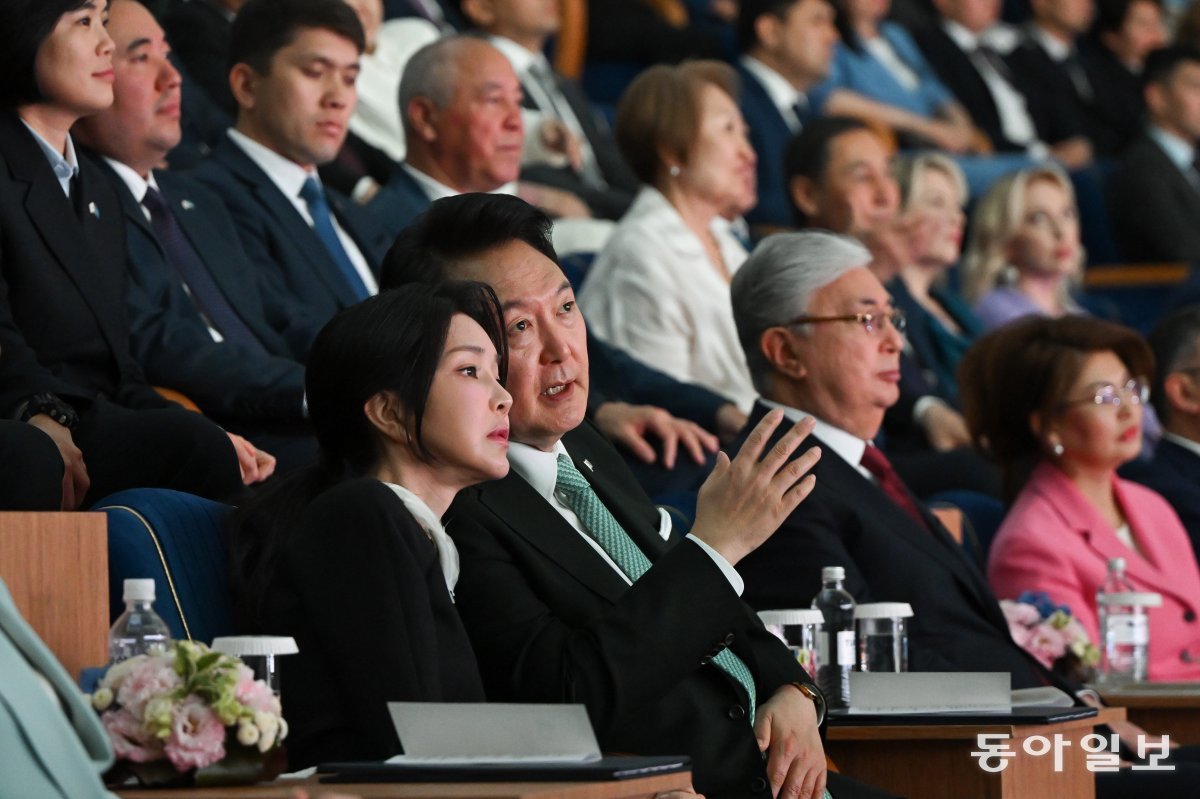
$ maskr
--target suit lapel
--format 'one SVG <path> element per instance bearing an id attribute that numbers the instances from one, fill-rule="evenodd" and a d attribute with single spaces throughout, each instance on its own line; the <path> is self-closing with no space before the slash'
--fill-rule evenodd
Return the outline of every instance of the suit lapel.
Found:
<path id="1" fill-rule="evenodd" d="M 213 156 L 223 162 L 230 172 L 245 184 L 275 220 L 282 235 L 295 244 L 295 248 L 309 264 L 317 277 L 344 306 L 356 304 L 357 298 L 341 275 L 320 240 L 291 202 L 249 156 L 248 156 L 227 136 L 214 151 Z"/>

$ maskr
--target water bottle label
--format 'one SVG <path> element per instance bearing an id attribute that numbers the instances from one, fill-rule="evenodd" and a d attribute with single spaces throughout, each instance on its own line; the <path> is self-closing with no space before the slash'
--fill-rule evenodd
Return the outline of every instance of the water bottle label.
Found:
<path id="1" fill-rule="evenodd" d="M 1149 630 L 1147 617 L 1143 615 L 1131 614 L 1122 614 L 1118 615 L 1109 615 L 1108 622 L 1110 633 L 1115 644 L 1138 645 L 1146 645 L 1149 641 Z"/>
<path id="2" fill-rule="evenodd" d="M 825 631 L 821 631 L 816 635 L 817 649 L 817 655 L 818 663 L 823 664 L 831 664 L 829 640 L 829 633 Z"/>
<path id="3" fill-rule="evenodd" d="M 855 635 L 853 631 L 842 631 L 837 634 L 838 656 L 838 665 L 853 665 L 856 660 L 856 654 Z"/>

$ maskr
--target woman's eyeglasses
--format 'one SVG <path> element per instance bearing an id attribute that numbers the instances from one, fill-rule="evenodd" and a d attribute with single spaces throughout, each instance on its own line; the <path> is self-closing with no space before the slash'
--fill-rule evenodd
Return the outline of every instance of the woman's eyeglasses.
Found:
<path id="1" fill-rule="evenodd" d="M 1110 383 L 1097 384 L 1093 395 L 1089 397 L 1061 402 L 1061 408 L 1079 404 L 1120 406 L 1123 402 L 1132 405 L 1143 405 L 1149 401 L 1150 391 L 1149 385 L 1141 378 L 1133 378 L 1120 387 Z"/>

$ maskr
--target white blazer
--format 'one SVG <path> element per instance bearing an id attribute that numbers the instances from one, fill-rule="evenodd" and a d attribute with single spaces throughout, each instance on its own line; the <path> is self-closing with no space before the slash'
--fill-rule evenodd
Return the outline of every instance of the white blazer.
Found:
<path id="1" fill-rule="evenodd" d="M 729 286 L 707 258 L 702 242 L 688 229 L 675 209 L 657 189 L 645 185 L 588 272 L 578 300 L 588 324 L 598 336 L 654 367 L 682 381 L 698 383 L 733 400 L 741 408 L 748 411 L 756 397 L 734 323 Z M 723 218 L 714 218 L 711 228 L 731 275 L 744 262 L 748 255 Z"/>

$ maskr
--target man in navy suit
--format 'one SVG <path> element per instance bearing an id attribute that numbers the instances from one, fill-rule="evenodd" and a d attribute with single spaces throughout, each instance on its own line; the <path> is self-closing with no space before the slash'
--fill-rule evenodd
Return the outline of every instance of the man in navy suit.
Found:
<path id="1" fill-rule="evenodd" d="M 188 176 L 153 169 L 180 140 L 181 79 L 169 60 L 164 34 L 147 9 L 133 0 L 113 0 L 107 29 L 114 41 L 114 104 L 107 110 L 82 120 L 75 129 L 77 139 L 103 157 L 97 160 L 119 196 L 125 217 L 131 281 L 128 298 L 132 351 L 153 384 L 182 392 L 225 428 L 247 435 L 255 444 L 283 459 L 283 469 L 308 463 L 315 455 L 315 442 L 303 421 L 304 359 L 319 325 L 251 265 L 240 245 L 235 228 L 219 198 Z"/>
<path id="2" fill-rule="evenodd" d="M 1200 306 L 1189 306 L 1173 313 L 1161 320 L 1150 333 L 1149 341 L 1154 352 L 1157 371 L 1152 397 L 1153 404 L 1165 430 L 1151 461 L 1134 461 L 1121 470 L 1122 475 L 1146 485 L 1164 496 L 1180 516 L 1196 551 L 1200 554 Z"/>
<path id="3" fill-rule="evenodd" d="M 740 46 L 744 53 L 738 65 L 741 87 L 740 107 L 749 130 L 750 141 L 757 155 L 758 205 L 747 214 L 747 220 L 755 227 L 792 227 L 796 224 L 784 176 L 784 158 L 788 143 L 810 117 L 806 92 L 825 78 L 829 71 L 838 35 L 833 23 L 834 11 L 828 0 L 745 0 L 739 5 L 738 32 Z"/>
<path id="4" fill-rule="evenodd" d="M 316 167 L 333 160 L 343 144 L 356 100 L 355 84 L 365 37 L 356 13 L 341 0 L 249 0 L 239 13 L 232 30 L 230 85 L 239 108 L 236 125 L 194 174 L 220 196 L 230 211 L 252 263 L 319 322 L 376 292 L 377 265 L 389 243 L 386 232 L 337 192 L 321 185 Z"/>

